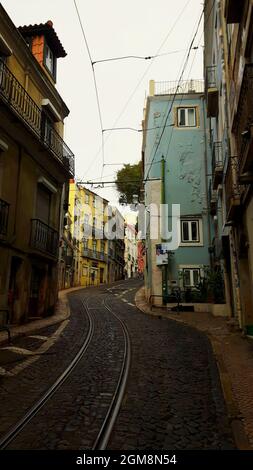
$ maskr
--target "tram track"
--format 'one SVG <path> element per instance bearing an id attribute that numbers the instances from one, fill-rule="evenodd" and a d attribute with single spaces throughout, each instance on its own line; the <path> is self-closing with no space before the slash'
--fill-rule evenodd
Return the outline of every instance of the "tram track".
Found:
<path id="1" fill-rule="evenodd" d="M 40 410 L 44 408 L 57 391 L 60 391 L 66 381 L 77 368 L 78 365 L 85 356 L 88 351 L 94 336 L 94 319 L 93 315 L 94 307 L 89 307 L 88 303 L 86 299 L 81 300 L 84 311 L 88 318 L 89 325 L 87 334 L 81 347 L 71 362 L 56 380 L 41 397 L 24 415 L 0 440 L 0 449 L 3 450 L 9 447 L 10 443 L 15 444 L 15 439 L 21 436 L 25 433 L 26 428 L 33 420 Z M 109 297 L 108 295 L 101 301 L 101 306 L 115 318 L 121 327 L 124 339 L 124 347 L 123 358 L 118 379 L 110 404 L 96 437 L 91 445 L 91 450 L 105 450 L 109 440 L 117 417 L 120 409 L 125 390 L 130 367 L 131 357 L 131 348 L 129 335 L 126 326 L 116 313 L 112 310 L 107 301 Z"/>
<path id="2" fill-rule="evenodd" d="M 131 345 L 129 333 L 125 323 L 121 320 L 119 316 L 109 307 L 106 301 L 107 298 L 103 300 L 104 307 L 121 323 L 124 336 L 124 342 L 125 346 L 124 351 L 124 357 L 119 378 L 115 392 L 106 416 L 102 426 L 95 442 L 94 442 L 92 450 L 105 450 L 106 448 L 113 430 L 114 425 L 117 418 L 124 395 L 125 391 L 130 368 L 131 360 Z"/>

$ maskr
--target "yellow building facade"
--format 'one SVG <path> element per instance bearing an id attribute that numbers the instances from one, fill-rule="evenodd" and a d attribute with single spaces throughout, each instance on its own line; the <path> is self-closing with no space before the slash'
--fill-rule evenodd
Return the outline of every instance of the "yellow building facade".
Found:
<path id="1" fill-rule="evenodd" d="M 26 321 L 33 317 L 39 317 L 52 313 L 57 299 L 58 290 L 59 248 L 63 225 L 64 212 L 68 207 L 68 182 L 74 173 L 74 155 L 63 140 L 63 122 L 69 111 L 56 89 L 56 64 L 58 59 L 67 55 L 50 21 L 45 24 L 16 28 L 4 8 L 0 4 L 0 22 L 1 26 L 0 43 L 0 310 L 8 310 L 11 323 Z"/>
<path id="2" fill-rule="evenodd" d="M 74 255 L 74 285 L 86 287 L 94 285 L 98 286 L 108 281 L 108 240 L 104 237 L 103 230 L 108 218 L 108 201 L 96 194 L 92 191 L 77 184 L 71 179 L 69 189 L 69 210 L 73 222 L 71 226 L 71 236 L 75 248 Z"/>

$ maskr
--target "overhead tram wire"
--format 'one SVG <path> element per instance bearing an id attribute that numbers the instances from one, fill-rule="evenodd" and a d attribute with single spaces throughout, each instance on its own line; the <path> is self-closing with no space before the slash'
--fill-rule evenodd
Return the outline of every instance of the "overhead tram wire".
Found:
<path id="1" fill-rule="evenodd" d="M 207 23 L 212 12 L 215 4 L 215 0 L 213 0 L 213 2 L 209 12 L 204 22 L 204 26 Z M 167 148 L 166 154 L 166 158 L 168 157 L 169 149 L 171 144 L 174 128 L 173 126 L 172 130 Z M 196 51 L 189 71 L 187 80 L 188 80 L 193 66 L 193 64 L 196 58 Z M 202 33 L 199 39 L 198 45 L 196 49 L 198 49 L 200 45 L 204 32 L 204 27 Z M 181 98 L 179 106 L 181 106 L 182 101 L 183 97 L 183 94 L 181 94 Z M 203 14 L 205 10 L 205 8 L 204 7 Z"/>
<path id="2" fill-rule="evenodd" d="M 151 59 L 151 60 L 143 74 L 137 83 L 136 87 L 133 90 L 118 116 L 114 122 L 112 127 L 114 128 L 117 124 L 124 113 L 140 85 L 147 74 L 153 63 L 155 59 Z M 180 12 L 172 26 L 166 35 L 164 39 L 158 49 L 155 55 L 158 55 L 160 51 L 166 42 L 167 42 L 168 38 L 173 31 L 184 12 L 188 6 L 191 0 L 187 0 L 186 3 Z M 101 151 L 101 147 L 95 155 L 93 160 L 85 173 L 86 174 L 88 173 L 96 161 Z M 108 134 L 104 142 L 104 146 L 105 145 L 111 134 Z M 104 164 L 107 165 L 109 164 Z"/>
<path id="3" fill-rule="evenodd" d="M 107 58 L 94 61 L 93 60 L 93 65 L 95 65 L 101 63 L 109 62 L 113 61 L 126 60 L 130 59 L 145 60 L 149 60 L 157 58 L 163 56 L 170 55 L 181 52 L 185 51 L 187 49 L 179 49 L 181 50 L 170 51 L 166 53 L 157 54 L 148 56 L 129 55 L 116 57 L 111 58 Z"/>
<path id="4" fill-rule="evenodd" d="M 162 131 L 159 137 L 158 142 L 156 145 L 155 151 L 148 170 L 146 178 L 144 178 L 144 183 L 146 182 L 150 172 L 152 165 L 153 162 L 157 153 L 162 138 L 167 124 L 167 122 L 172 110 L 180 84 L 181 81 L 187 65 L 189 60 L 191 50 L 200 26 L 202 18 L 204 14 L 205 7 L 204 7 L 201 13 L 196 30 L 190 45 L 182 71 L 180 75 L 176 89 L 170 106 L 168 112 L 166 116 L 165 123 L 163 127 Z"/>
<path id="5" fill-rule="evenodd" d="M 95 90 L 97 105 L 98 111 L 101 130 L 101 140 L 102 144 L 100 150 L 102 149 L 102 156 L 103 166 L 104 164 L 104 143 L 103 126 L 101 109 L 99 97 L 98 90 L 97 82 L 94 68 L 94 64 L 92 58 L 88 43 L 79 11 L 76 1 L 77 0 L 73 0 L 75 8 L 79 22 L 81 29 L 83 37 L 85 43 L 89 58 L 92 70 L 92 73 Z"/>

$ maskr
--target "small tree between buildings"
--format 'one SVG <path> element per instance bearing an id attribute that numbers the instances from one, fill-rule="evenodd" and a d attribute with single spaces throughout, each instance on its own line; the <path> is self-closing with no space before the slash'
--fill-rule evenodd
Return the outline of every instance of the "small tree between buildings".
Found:
<path id="1" fill-rule="evenodd" d="M 142 170 L 141 161 L 135 165 L 125 164 L 123 168 L 117 172 L 116 182 L 116 186 L 119 193 L 120 193 L 119 198 L 119 202 L 122 204 L 130 204 L 133 202 L 132 198 L 134 194 L 138 195 L 140 200 L 140 193 L 142 178 Z"/>

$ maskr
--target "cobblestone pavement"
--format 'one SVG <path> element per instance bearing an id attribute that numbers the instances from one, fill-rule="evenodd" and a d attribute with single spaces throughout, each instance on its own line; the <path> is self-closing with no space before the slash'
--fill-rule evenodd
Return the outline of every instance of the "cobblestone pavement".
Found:
<path id="1" fill-rule="evenodd" d="M 125 400 L 119 415 L 109 447 L 113 449 L 129 450 L 136 449 L 229 449 L 234 447 L 233 440 L 227 418 L 217 370 L 209 341 L 205 335 L 190 327 L 157 317 L 148 317 L 140 313 L 133 307 L 135 290 L 131 290 L 123 294 L 116 292 L 111 301 L 111 309 L 117 309 L 121 317 L 127 323 L 132 343 L 132 366 Z M 122 301 L 121 307 L 118 300 Z"/>
<path id="2" fill-rule="evenodd" d="M 0 435 L 6 433 L 10 427 L 16 423 L 34 403 L 49 387 L 63 371 L 66 366 L 75 355 L 80 348 L 88 328 L 88 320 L 80 308 L 75 308 L 75 315 L 73 315 L 64 323 L 49 326 L 31 331 L 25 336 L 13 338 L 10 348 L 4 343 L 0 345 L 0 400 L 1 404 L 0 413 Z M 54 336 L 59 329 L 59 334 L 57 341 Z M 70 304 L 74 301 L 70 297 Z M 26 354 L 30 352 L 34 355 Z M 48 349 L 44 347 L 48 345 Z"/>
<path id="3" fill-rule="evenodd" d="M 105 415 L 115 386 L 122 358 L 123 340 L 118 321 L 101 305 L 105 294 L 111 307 L 127 324 L 132 344 L 132 361 L 126 394 L 108 448 L 124 450 L 161 449 L 229 449 L 235 447 L 227 418 L 217 370 L 209 341 L 205 334 L 170 320 L 146 316 L 135 307 L 134 296 L 141 283 L 137 281 L 125 281 L 114 286 L 109 291 L 105 288 L 78 291 L 69 296 L 72 314 L 67 325 L 58 339 L 48 351 L 50 355 L 45 355 L 15 376 L 2 376 L 0 380 L 1 416 L 0 431 L 2 435 L 49 385 L 69 362 L 79 348 L 87 332 L 87 319 L 82 308 L 81 299 L 87 298 L 95 323 L 94 337 L 85 355 L 69 378 L 53 397 L 9 447 L 13 449 L 90 449 Z M 29 338 L 29 348 L 36 352 L 36 338 Z M 48 331 L 37 331 L 35 336 L 48 336 Z M 21 340 L 20 347 L 25 348 Z"/>
<path id="4" fill-rule="evenodd" d="M 253 340 L 245 336 L 238 330 L 233 327 L 227 318 L 217 317 L 205 312 L 180 312 L 179 314 L 166 312 L 166 309 L 155 308 L 151 311 L 144 297 L 143 289 L 140 289 L 135 296 L 136 305 L 145 312 L 155 316 L 159 315 L 169 319 L 192 326 L 197 329 L 203 332 L 210 338 L 218 365 L 224 394 L 230 420 L 232 424 L 237 444 L 240 449 L 253 449 L 253 396 L 252 392 L 253 388 Z"/>

